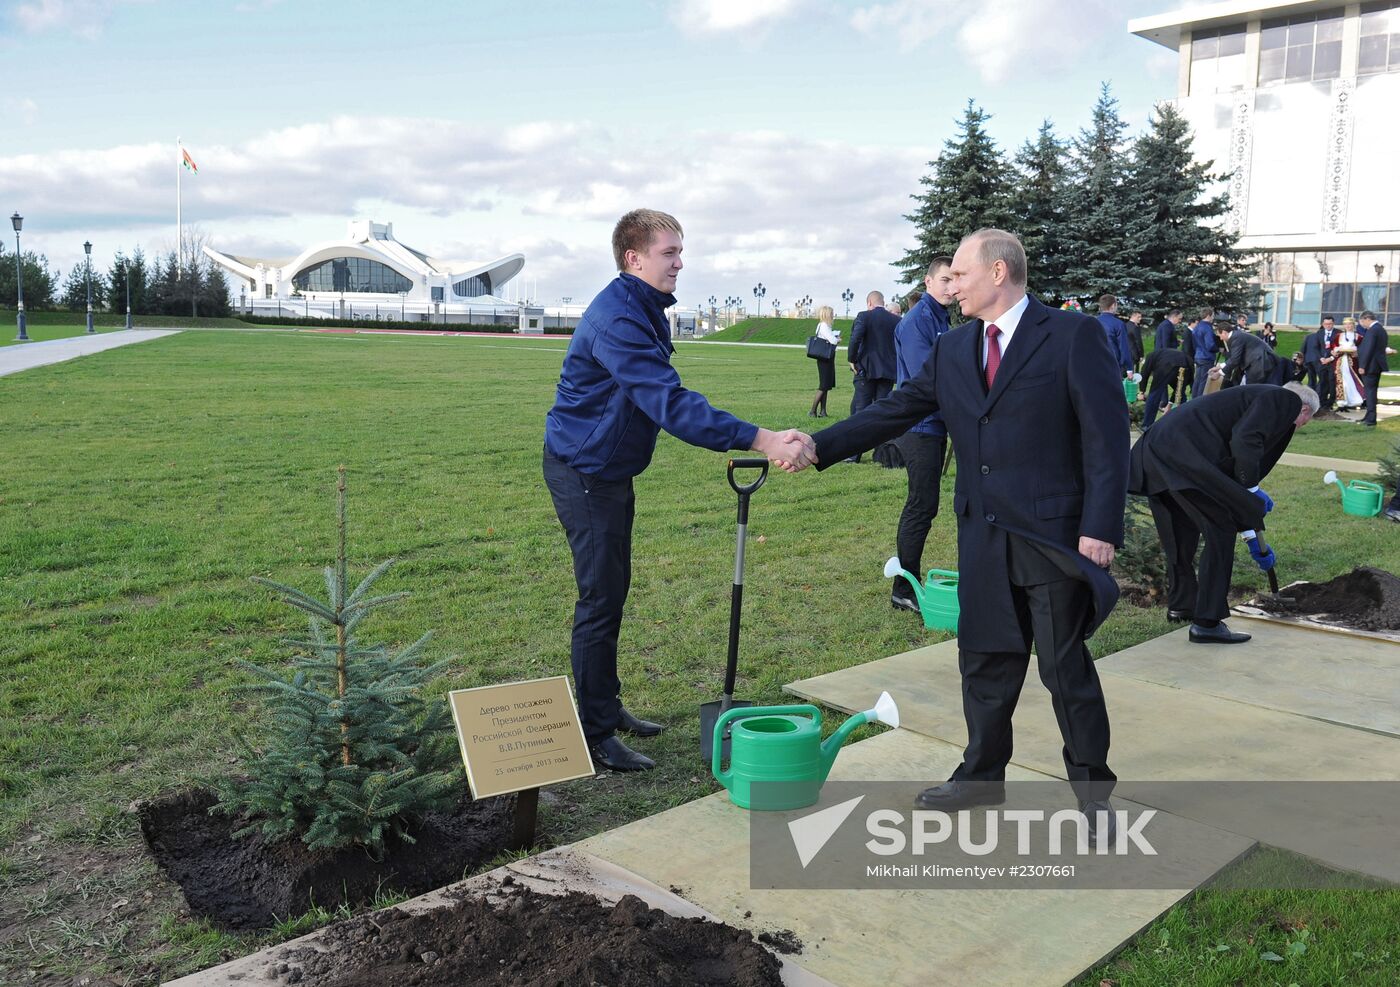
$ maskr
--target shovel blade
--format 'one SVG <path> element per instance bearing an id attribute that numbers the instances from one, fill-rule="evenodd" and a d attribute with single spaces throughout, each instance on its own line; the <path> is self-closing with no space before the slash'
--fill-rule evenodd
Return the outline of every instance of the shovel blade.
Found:
<path id="1" fill-rule="evenodd" d="M 723 712 L 729 709 L 754 706 L 753 701 L 735 700 L 717 700 L 702 704 L 700 708 L 700 750 L 702 761 L 707 765 L 712 763 L 714 728 Z M 722 740 L 722 759 L 728 758 L 730 751 L 730 742 L 727 731 Z"/>

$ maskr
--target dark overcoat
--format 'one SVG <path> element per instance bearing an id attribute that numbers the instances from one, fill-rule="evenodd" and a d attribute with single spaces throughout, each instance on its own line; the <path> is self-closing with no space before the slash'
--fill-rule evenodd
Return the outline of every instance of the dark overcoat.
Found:
<path id="1" fill-rule="evenodd" d="M 858 314 L 853 325 L 848 347 L 848 361 L 862 370 L 866 379 L 887 379 L 893 382 L 897 377 L 895 331 L 900 319 L 882 306 Z"/>

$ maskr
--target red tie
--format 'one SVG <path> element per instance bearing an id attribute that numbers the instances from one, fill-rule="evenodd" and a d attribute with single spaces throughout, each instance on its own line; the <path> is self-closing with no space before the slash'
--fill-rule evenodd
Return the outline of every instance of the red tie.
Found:
<path id="1" fill-rule="evenodd" d="M 998 338 L 1001 333 L 1000 328 L 994 324 L 989 324 L 986 329 L 987 347 L 985 373 L 987 388 L 991 391 L 1001 360 L 1001 348 Z"/>

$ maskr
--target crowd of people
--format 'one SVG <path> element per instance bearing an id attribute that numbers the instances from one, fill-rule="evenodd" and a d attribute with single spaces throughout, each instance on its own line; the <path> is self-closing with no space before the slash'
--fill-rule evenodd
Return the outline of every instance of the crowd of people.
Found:
<path id="1" fill-rule="evenodd" d="M 1181 311 L 1167 313 L 1152 354 L 1143 357 L 1139 312 L 1119 320 L 1113 296 L 1100 299 L 1100 320 L 1046 306 L 1027 294 L 1027 257 L 1016 235 L 990 228 L 966 237 L 952 256 L 933 258 L 924 277 L 925 294 L 899 319 L 873 291 L 852 328 L 848 359 L 856 384 L 851 416 L 814 434 L 769 431 L 717 408 L 679 382 L 665 316 L 683 262 L 681 225 L 668 214 L 638 209 L 619 220 L 612 239 L 619 275 L 591 303 L 569 345 L 544 435 L 543 474 L 572 553 L 577 587 L 571 654 L 580 718 L 595 764 L 622 772 L 650 769 L 655 763 L 617 738 L 619 732 L 646 737 L 665 729 L 622 706 L 616 646 L 630 580 L 635 477 L 649 465 L 659 430 L 713 451 L 755 449 L 787 472 L 829 468 L 896 441 L 909 473 L 909 491 L 895 532 L 901 566 L 919 574 L 925 539 L 939 510 L 939 468 L 950 441 L 959 458 L 952 508 L 957 518 L 960 668 L 968 741 L 963 760 L 948 780 L 918 793 L 917 807 L 944 811 L 1003 802 L 1005 770 L 1012 754 L 1011 722 L 1033 649 L 1061 731 L 1066 772 L 1093 837 L 1113 834 L 1108 712 L 1086 641 L 1113 610 L 1119 590 L 1108 569 L 1123 542 L 1127 493 L 1147 496 L 1168 558 L 1169 618 L 1188 621 L 1193 644 L 1239 644 L 1249 639 L 1225 627 L 1226 595 L 1238 535 L 1262 571 L 1275 564 L 1263 527 L 1274 501 L 1259 487 L 1293 436 L 1322 406 L 1319 390 L 1286 376 L 1267 339 L 1238 324 L 1217 330 L 1207 309 L 1181 334 Z M 1326 368 L 1349 358 L 1363 389 L 1385 368 L 1386 336 L 1368 315 L 1364 332 L 1336 342 L 1325 332 Z M 1134 447 L 1122 382 L 1142 369 L 1163 382 L 1180 411 L 1158 415 Z M 834 377 L 834 363 L 819 369 L 819 389 L 808 414 L 821 418 Z M 834 343 L 831 308 L 821 308 L 818 335 Z M 947 310 L 954 300 L 967 322 L 950 328 Z M 918 609 L 896 589 L 894 607 Z"/>

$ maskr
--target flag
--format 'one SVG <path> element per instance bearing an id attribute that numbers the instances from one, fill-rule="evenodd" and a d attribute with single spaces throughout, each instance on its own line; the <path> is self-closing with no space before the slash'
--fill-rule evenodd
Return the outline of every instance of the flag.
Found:
<path id="1" fill-rule="evenodd" d="M 198 170 L 197 165 L 189 154 L 188 151 L 181 147 L 182 160 L 183 166 L 197 174 Z"/>

